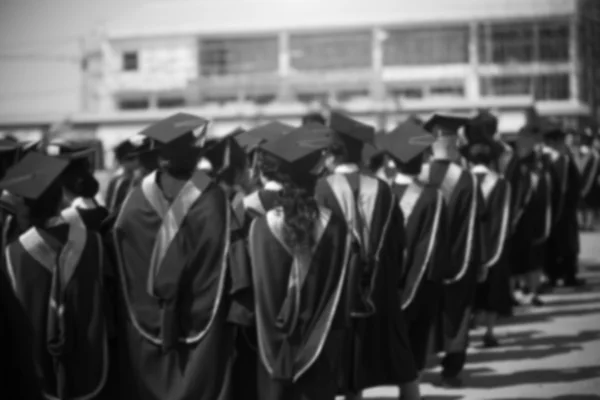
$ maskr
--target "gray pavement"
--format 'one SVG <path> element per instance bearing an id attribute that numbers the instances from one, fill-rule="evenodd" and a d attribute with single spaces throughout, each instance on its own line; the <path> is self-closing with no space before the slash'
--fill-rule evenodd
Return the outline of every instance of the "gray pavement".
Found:
<path id="1" fill-rule="evenodd" d="M 464 374 L 464 388 L 457 390 L 439 388 L 433 385 L 439 378 L 439 367 L 426 371 L 421 391 L 426 400 L 506 400 L 510 399 L 529 400 L 545 399 L 576 400 L 600 399 L 600 234 L 583 234 L 582 239 L 581 266 L 582 276 L 588 280 L 588 286 L 578 290 L 562 288 L 552 294 L 543 296 L 547 304 L 540 309 L 524 308 L 517 309 L 515 317 L 502 322 L 496 333 L 504 346 L 491 350 L 479 349 L 481 342 L 481 331 L 474 332 L 466 370 Z M 392 387 L 382 387 L 364 391 L 364 399 L 398 399 L 398 390 Z"/>

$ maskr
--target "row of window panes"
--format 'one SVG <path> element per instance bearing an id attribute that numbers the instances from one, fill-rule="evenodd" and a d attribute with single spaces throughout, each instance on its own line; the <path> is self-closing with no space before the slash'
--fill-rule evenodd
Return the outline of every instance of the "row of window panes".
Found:
<path id="1" fill-rule="evenodd" d="M 556 74 L 552 75 L 528 76 L 515 76 L 487 77 L 481 79 L 481 92 L 482 96 L 508 96 L 531 95 L 538 100 L 566 100 L 570 98 L 570 83 L 568 74 Z"/>
<path id="2" fill-rule="evenodd" d="M 538 100 L 566 100 L 570 98 L 570 88 L 568 75 L 558 75 L 524 76 L 510 76 L 481 78 L 481 96 L 486 97 L 531 95 Z M 464 97 L 464 85 L 450 85 L 428 87 L 415 86 L 411 87 L 392 88 L 388 92 L 391 97 L 409 99 L 418 99 L 430 97 Z M 149 99 L 142 98 L 140 99 L 129 99 L 120 101 L 119 108 L 123 110 L 132 110 L 147 109 L 149 105 Z M 296 94 L 297 100 L 303 103 L 310 103 L 316 101 L 325 101 L 330 95 L 326 92 L 308 92 Z M 339 101 L 344 102 L 359 98 L 366 98 L 369 94 L 368 90 L 354 90 L 352 91 L 339 91 L 336 96 Z M 157 107 L 162 108 L 178 108 L 186 105 L 183 98 L 166 98 L 157 100 Z M 276 100 L 276 94 L 265 94 L 258 96 L 248 96 L 246 99 L 257 104 L 268 104 Z M 225 97 L 205 98 L 204 102 L 223 104 L 237 102 L 237 96 L 227 96 Z"/>
<path id="3" fill-rule="evenodd" d="M 533 22 L 478 24 L 479 63 L 546 62 L 567 61 L 569 57 L 569 22 L 563 19 Z M 382 42 L 383 62 L 384 66 L 405 65 L 433 65 L 469 62 L 469 26 L 448 26 L 406 29 L 387 29 Z M 298 70 L 367 69 L 371 67 L 373 39 L 371 30 L 317 34 L 294 34 L 290 36 L 289 47 L 291 68 Z M 201 40 L 199 56 L 201 73 L 205 76 L 276 72 L 279 64 L 279 41 L 277 36 Z M 133 50 L 122 54 L 122 63 L 124 71 L 134 71 L 139 69 L 138 53 Z"/>

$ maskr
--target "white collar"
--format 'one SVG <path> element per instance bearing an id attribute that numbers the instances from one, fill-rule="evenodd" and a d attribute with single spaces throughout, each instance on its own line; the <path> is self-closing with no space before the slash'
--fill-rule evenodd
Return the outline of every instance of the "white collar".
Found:
<path id="1" fill-rule="evenodd" d="M 268 181 L 264 184 L 263 188 L 264 190 L 271 191 L 279 191 L 283 190 L 283 185 L 278 182 L 274 181 Z"/>
<path id="2" fill-rule="evenodd" d="M 491 170 L 486 166 L 482 164 L 477 164 L 471 168 L 471 171 L 476 174 L 483 173 L 485 173 L 486 174 L 491 172 Z"/>
<path id="3" fill-rule="evenodd" d="M 201 170 L 202 171 L 209 172 L 213 170 L 213 168 L 212 164 L 209 160 L 205 158 L 201 158 L 197 165 L 197 169 Z"/>
<path id="4" fill-rule="evenodd" d="M 410 176 L 405 174 L 399 173 L 397 173 L 395 177 L 394 182 L 399 185 L 406 185 L 412 183 L 414 179 Z"/>
<path id="5" fill-rule="evenodd" d="M 334 170 L 334 173 L 339 174 L 349 174 L 359 172 L 360 170 L 357 164 L 349 163 L 347 164 L 341 164 L 336 166 Z"/>

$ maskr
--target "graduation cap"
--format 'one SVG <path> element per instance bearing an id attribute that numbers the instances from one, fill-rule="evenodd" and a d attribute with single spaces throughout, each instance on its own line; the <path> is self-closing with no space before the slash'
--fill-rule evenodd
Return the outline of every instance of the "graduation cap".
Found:
<path id="1" fill-rule="evenodd" d="M 46 148 L 46 155 L 62 158 L 79 167 L 87 170 L 91 170 L 95 164 L 95 159 L 96 149 L 74 142 L 64 141 L 55 141 L 48 144 Z"/>
<path id="2" fill-rule="evenodd" d="M 20 143 L 7 139 L 0 139 L 0 178 L 4 175 L 5 171 L 18 162 L 21 153 L 22 147 Z"/>
<path id="3" fill-rule="evenodd" d="M 375 135 L 375 129 L 371 126 L 360 122 L 339 112 L 332 111 L 330 117 L 328 125 L 341 139 L 350 139 L 355 142 L 359 142 L 363 144 L 373 144 Z"/>
<path id="4" fill-rule="evenodd" d="M 498 127 L 498 119 L 487 110 L 480 110 L 476 116 L 467 121 L 465 128 L 465 134 L 469 143 L 488 143 L 494 136 Z"/>
<path id="5" fill-rule="evenodd" d="M 430 133 L 410 119 L 399 125 L 388 134 L 377 137 L 377 147 L 380 151 L 384 151 L 392 157 L 398 162 L 402 164 L 406 164 L 410 162 L 430 148 L 435 139 Z"/>
<path id="6" fill-rule="evenodd" d="M 464 126 L 468 123 L 469 119 L 463 117 L 451 115 L 434 114 L 423 126 L 425 130 L 431 133 L 436 137 L 441 135 L 445 136 L 450 135 L 458 135 L 458 130 Z"/>
<path id="7" fill-rule="evenodd" d="M 282 167 L 285 171 L 293 175 L 304 174 L 319 175 L 322 170 L 322 155 L 324 150 L 330 145 L 333 132 L 328 128 L 322 125 L 314 124 L 310 124 L 295 129 L 279 139 L 267 142 L 260 148 L 266 153 L 281 161 Z"/>
<path id="8" fill-rule="evenodd" d="M 295 129 L 291 126 L 278 121 L 274 121 L 263 125 L 259 126 L 249 130 L 248 131 L 237 136 L 239 144 L 248 152 L 250 152 L 264 143 L 273 140 L 275 140 Z"/>
<path id="9" fill-rule="evenodd" d="M 114 149 L 114 153 L 117 160 L 124 161 L 135 157 L 135 147 L 132 142 L 128 139 L 123 141 L 117 145 Z"/>
<path id="10" fill-rule="evenodd" d="M 69 161 L 56 157 L 48 156 L 40 153 L 32 152 L 27 155 L 17 164 L 7 171 L 4 177 L 0 182 L 0 189 L 6 190 L 15 195 L 31 200 L 36 200 L 44 194 L 60 177 L 69 164 Z"/>
<path id="11" fill-rule="evenodd" d="M 243 147 L 238 141 L 238 137 L 247 133 L 243 128 L 237 128 L 236 129 L 221 137 L 209 140 L 205 143 L 203 155 L 210 162 L 213 172 L 217 174 L 228 168 L 231 164 L 234 158 L 245 158 L 245 152 Z"/>
<path id="12" fill-rule="evenodd" d="M 178 113 L 169 117 L 159 121 L 142 130 L 139 134 L 150 139 L 160 147 L 177 148 L 184 148 L 195 147 L 198 143 L 199 139 L 201 140 L 205 138 L 209 121 L 203 118 L 194 115 L 183 113 Z"/>

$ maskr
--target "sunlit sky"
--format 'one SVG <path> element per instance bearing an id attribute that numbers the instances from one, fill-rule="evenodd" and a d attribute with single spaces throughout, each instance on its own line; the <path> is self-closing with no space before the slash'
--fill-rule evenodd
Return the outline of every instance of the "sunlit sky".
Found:
<path id="1" fill-rule="evenodd" d="M 150 0 L 0 0 L 0 115 L 33 113 L 34 114 L 67 113 L 77 109 L 79 102 L 79 63 L 75 60 L 78 54 L 80 38 L 104 22 L 145 3 Z"/>

